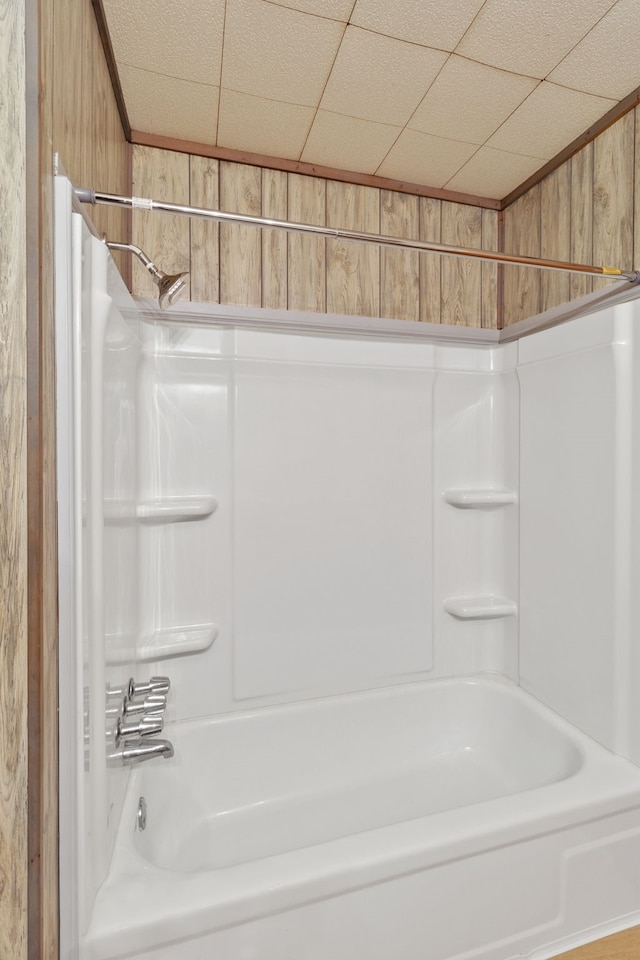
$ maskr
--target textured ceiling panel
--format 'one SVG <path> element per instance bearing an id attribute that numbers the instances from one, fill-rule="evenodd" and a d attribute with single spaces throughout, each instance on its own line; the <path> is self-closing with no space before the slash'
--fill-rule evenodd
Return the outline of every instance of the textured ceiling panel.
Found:
<path id="1" fill-rule="evenodd" d="M 380 123 L 405 124 L 446 61 L 446 53 L 378 35 L 355 27 L 348 26 L 320 105 L 324 109 Z M 380 71 L 380 63 L 386 63 L 385 71 Z"/>
<path id="2" fill-rule="evenodd" d="M 503 71 L 453 55 L 447 62 L 409 122 L 410 128 L 441 137 L 482 144 L 537 86 L 538 81 Z M 460 96 L 460 90 L 465 90 L 465 97 Z"/>
<path id="3" fill-rule="evenodd" d="M 356 0 L 351 19 L 352 23 L 378 33 L 415 43 L 447 51 L 453 51 L 483 4 L 483 0 L 456 0 L 446 3 L 440 0 L 361 0 Z"/>
<path id="4" fill-rule="evenodd" d="M 497 198 L 504 197 L 640 85 L 640 0 L 343 0 L 103 0 L 130 123 L 134 130 L 331 167 Z"/>
<path id="5" fill-rule="evenodd" d="M 477 145 L 443 139 L 408 129 L 403 131 L 376 173 L 382 176 L 419 183 L 427 183 L 435 187 L 442 187 L 455 174 L 477 149 Z"/>
<path id="6" fill-rule="evenodd" d="M 349 19 L 350 14 L 352 10 L 354 0 L 278 0 L 279 5 L 310 14 L 331 19 L 339 20 L 346 23 Z"/>
<path id="7" fill-rule="evenodd" d="M 638 50 L 640 46 L 640 0 L 620 0 L 567 56 L 549 76 L 551 81 L 594 94 L 621 100 L 638 84 Z"/>
<path id="8" fill-rule="evenodd" d="M 221 91 L 218 130 L 218 138 L 230 148 L 297 160 L 303 148 L 315 113 L 314 108 L 268 100 L 224 89 Z"/>
<path id="9" fill-rule="evenodd" d="M 320 110 L 317 114 L 301 158 L 301 160 L 333 167 L 341 167 L 361 173 L 373 174 L 401 132 L 402 128 L 372 122 Z"/>
<path id="10" fill-rule="evenodd" d="M 269 99 L 317 107 L 346 26 L 342 23 L 302 13 L 261 0 L 227 0 L 222 86 L 241 92 Z"/>
<path id="11" fill-rule="evenodd" d="M 192 0 L 186 5 L 183 0 L 137 0 L 133 3 L 128 0 L 103 0 L 115 56 L 118 63 L 138 67 L 160 74 L 218 86 L 220 81 L 224 18 L 224 3 L 212 3 L 208 0 Z"/>
<path id="12" fill-rule="evenodd" d="M 537 158 L 506 153 L 483 145 L 446 185 L 447 189 L 478 195 L 483 195 L 501 199 L 513 190 L 539 169 L 541 161 Z"/>
<path id="13" fill-rule="evenodd" d="M 145 131 L 152 130 L 159 135 L 209 144 L 215 144 L 218 112 L 219 88 L 212 86 L 160 75 L 126 65 L 120 65 L 120 78 L 132 128 Z"/>
<path id="14" fill-rule="evenodd" d="M 607 112 L 615 102 L 556 85 L 544 81 L 533 92 L 488 141 L 487 145 L 502 150 L 550 159 L 558 153 L 566 143 L 571 141 Z"/>
<path id="15" fill-rule="evenodd" d="M 541 79 L 545 77 L 612 5 L 612 0 L 516 0 L 487 0 L 480 13 L 459 45 L 457 52 L 468 57 L 494 66 Z"/>

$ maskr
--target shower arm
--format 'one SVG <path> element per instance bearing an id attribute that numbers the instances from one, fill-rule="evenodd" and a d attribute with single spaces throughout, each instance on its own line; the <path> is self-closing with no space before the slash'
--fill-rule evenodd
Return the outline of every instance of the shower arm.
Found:
<path id="1" fill-rule="evenodd" d="M 172 203 L 145 198 L 129 197 L 101 192 L 88 188 L 75 188 L 75 195 L 80 202 L 94 205 L 99 204 L 214 221 L 248 225 L 272 229 L 281 229 L 287 232 L 315 235 L 387 247 L 434 253 L 438 255 L 477 259 L 502 264 L 509 264 L 548 270 L 571 272 L 613 280 L 626 280 L 636 283 L 640 282 L 640 271 L 625 271 L 616 267 L 587 265 L 540 258 L 513 255 L 501 252 L 451 246 L 427 241 L 421 241 L 300 223 L 291 222 Z"/>

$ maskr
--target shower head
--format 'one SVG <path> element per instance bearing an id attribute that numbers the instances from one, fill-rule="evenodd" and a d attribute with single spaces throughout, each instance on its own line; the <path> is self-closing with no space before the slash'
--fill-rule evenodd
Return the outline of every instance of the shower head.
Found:
<path id="1" fill-rule="evenodd" d="M 128 243 L 109 241 L 105 238 L 104 242 L 109 249 L 131 252 L 142 262 L 158 287 L 159 293 L 158 299 L 161 309 L 165 309 L 179 300 L 187 286 L 186 278 L 189 276 L 188 272 L 182 272 L 175 274 L 166 274 L 155 265 L 137 245 Z"/>

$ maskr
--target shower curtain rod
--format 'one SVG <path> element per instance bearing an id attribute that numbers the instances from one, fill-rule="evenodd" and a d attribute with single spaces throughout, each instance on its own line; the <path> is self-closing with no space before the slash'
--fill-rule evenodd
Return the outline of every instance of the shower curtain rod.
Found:
<path id="1" fill-rule="evenodd" d="M 75 188 L 76 197 L 80 202 L 94 205 L 99 204 L 151 212 L 159 212 L 174 215 L 283 230 L 294 233 L 309 234 L 388 247 L 435 253 L 439 255 L 477 259 L 549 270 L 572 272 L 614 280 L 626 279 L 632 282 L 640 282 L 640 271 L 625 271 L 616 267 L 587 265 L 539 258 L 512 255 L 500 252 L 452 246 L 426 241 L 421 241 L 285 221 L 177 204 L 145 198 L 121 196 L 102 192 L 88 188 Z"/>

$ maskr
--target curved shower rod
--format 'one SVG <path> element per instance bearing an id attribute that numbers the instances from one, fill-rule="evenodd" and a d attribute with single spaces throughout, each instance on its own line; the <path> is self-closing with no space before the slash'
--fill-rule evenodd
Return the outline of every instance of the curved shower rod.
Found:
<path id="1" fill-rule="evenodd" d="M 434 253 L 439 255 L 478 259 L 498 263 L 503 263 L 549 270 L 572 272 L 614 280 L 626 280 L 636 283 L 640 283 L 640 271 L 625 271 L 616 267 L 587 265 L 547 259 L 513 255 L 499 252 L 445 245 L 439 243 L 386 236 L 301 223 L 290 222 L 236 213 L 232 213 L 136 197 L 129 197 L 101 192 L 88 188 L 75 188 L 75 196 L 82 203 L 107 205 L 147 211 L 155 211 L 168 214 L 283 230 L 290 232 L 315 235 L 382 246 Z"/>

